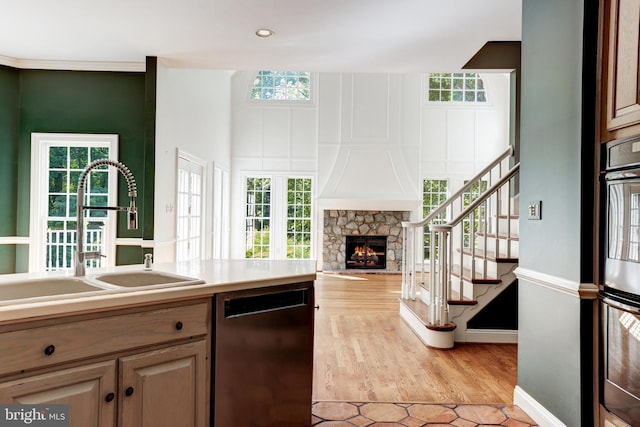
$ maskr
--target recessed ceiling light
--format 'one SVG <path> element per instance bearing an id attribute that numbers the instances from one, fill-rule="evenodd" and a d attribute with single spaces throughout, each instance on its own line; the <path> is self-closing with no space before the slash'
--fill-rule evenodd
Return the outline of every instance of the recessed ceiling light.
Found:
<path id="1" fill-rule="evenodd" d="M 259 29 L 254 33 L 259 37 L 261 37 L 266 38 L 271 36 L 275 33 L 272 30 L 268 29 Z"/>

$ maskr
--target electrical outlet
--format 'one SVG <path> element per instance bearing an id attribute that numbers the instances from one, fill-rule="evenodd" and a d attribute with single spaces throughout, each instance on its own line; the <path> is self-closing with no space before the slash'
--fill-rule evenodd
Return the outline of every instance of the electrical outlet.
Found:
<path id="1" fill-rule="evenodd" d="M 527 206 L 528 218 L 530 220 L 541 220 L 541 201 L 530 201 Z"/>

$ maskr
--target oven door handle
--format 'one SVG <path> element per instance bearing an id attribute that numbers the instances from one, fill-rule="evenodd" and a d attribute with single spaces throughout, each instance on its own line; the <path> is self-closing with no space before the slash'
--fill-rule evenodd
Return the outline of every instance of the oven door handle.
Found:
<path id="1" fill-rule="evenodd" d="M 602 302 L 614 308 L 636 315 L 640 315 L 640 308 L 639 308 L 622 303 L 619 302 L 608 298 L 607 297 L 603 297 Z"/>

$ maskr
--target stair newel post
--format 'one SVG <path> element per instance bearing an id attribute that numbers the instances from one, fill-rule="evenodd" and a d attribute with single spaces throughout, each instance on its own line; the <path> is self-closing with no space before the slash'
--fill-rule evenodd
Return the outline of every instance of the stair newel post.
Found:
<path id="1" fill-rule="evenodd" d="M 458 226 L 457 231 L 458 229 L 459 240 L 458 244 L 459 252 L 459 258 L 458 262 L 459 270 L 457 289 L 458 294 L 459 298 L 462 298 L 463 291 L 464 285 L 463 279 L 464 267 L 464 222 L 461 222 Z M 453 234 L 452 239 L 453 241 Z"/>
<path id="2" fill-rule="evenodd" d="M 500 257 L 500 241 L 499 237 L 500 231 L 500 217 L 502 210 L 502 192 L 501 190 L 496 193 L 496 199 L 497 211 L 496 220 L 495 235 L 494 239 L 495 241 L 494 246 L 495 256 L 496 258 Z M 507 224 L 510 220 L 508 210 L 507 212 Z"/>
<path id="3" fill-rule="evenodd" d="M 436 245 L 438 237 L 438 234 L 433 225 L 431 225 L 430 229 L 429 252 L 429 267 L 430 269 L 428 290 L 429 294 L 429 304 L 431 307 L 435 307 L 435 290 L 437 281 L 438 271 L 437 255 Z"/>
<path id="4" fill-rule="evenodd" d="M 437 252 L 430 254 L 433 259 L 437 253 L 438 260 L 437 273 L 431 282 L 433 286 L 430 291 L 432 295 L 430 299 L 433 308 L 430 312 L 432 324 L 440 326 L 448 323 L 448 300 L 450 281 L 450 241 L 449 237 L 451 229 L 450 225 L 432 225 L 432 240 L 437 240 Z"/>
<path id="5" fill-rule="evenodd" d="M 489 203 L 492 199 L 491 197 L 484 202 L 483 207 L 484 205 L 483 214 L 484 218 L 483 221 L 484 227 L 482 239 L 483 239 L 483 249 L 482 253 L 483 267 L 483 277 L 486 278 L 487 276 L 488 263 L 487 260 L 487 235 L 489 231 L 487 226 L 488 222 L 489 208 Z"/>
<path id="6" fill-rule="evenodd" d="M 425 272 L 426 268 L 424 260 L 424 238 L 425 230 L 424 226 L 420 226 L 416 228 L 416 233 L 414 241 L 414 248 L 415 252 L 414 256 L 418 256 L 420 261 L 420 283 L 421 285 L 425 283 Z M 416 291 L 417 287 L 414 287 L 414 293 L 413 298 L 415 299 L 416 295 Z"/>
<path id="7" fill-rule="evenodd" d="M 507 221 L 506 228 L 507 228 L 506 232 L 507 238 L 505 243 L 506 245 L 506 258 L 511 258 L 511 214 L 512 214 L 510 197 L 508 198 L 509 202 L 507 204 Z M 512 195 L 512 185 L 513 179 L 510 179 L 507 185 L 508 196 Z"/>
<path id="8" fill-rule="evenodd" d="M 403 240 L 402 253 L 403 262 L 402 267 L 402 299 L 408 299 L 408 283 L 410 280 L 410 271 L 408 267 L 410 258 L 408 256 L 408 248 L 410 242 L 408 236 L 408 228 L 406 224 L 402 222 L 402 236 Z"/>
<path id="9" fill-rule="evenodd" d="M 403 258 L 402 269 L 403 274 L 402 287 L 402 299 L 415 299 L 416 291 L 416 279 L 415 271 L 416 265 L 415 248 L 416 228 L 408 223 L 402 223 L 403 229 L 403 247 L 402 254 Z"/>
<path id="10" fill-rule="evenodd" d="M 469 218 L 469 240 L 468 242 L 471 255 L 471 264 L 470 269 L 471 273 L 471 279 L 472 281 L 476 274 L 476 255 L 475 251 L 476 233 L 476 220 L 475 209 L 470 212 Z M 463 294 L 460 296 L 464 298 Z"/>

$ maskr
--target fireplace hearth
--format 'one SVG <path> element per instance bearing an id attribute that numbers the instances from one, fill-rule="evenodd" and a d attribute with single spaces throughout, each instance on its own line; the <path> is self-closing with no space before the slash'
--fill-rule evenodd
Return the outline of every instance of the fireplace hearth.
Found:
<path id="1" fill-rule="evenodd" d="M 346 255 L 345 269 L 386 269 L 387 240 L 387 236 L 371 236 L 351 235 L 346 237 Z"/>

